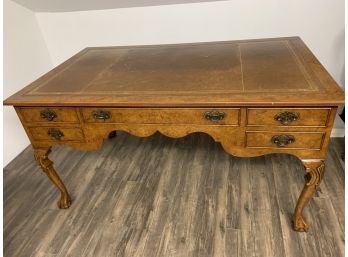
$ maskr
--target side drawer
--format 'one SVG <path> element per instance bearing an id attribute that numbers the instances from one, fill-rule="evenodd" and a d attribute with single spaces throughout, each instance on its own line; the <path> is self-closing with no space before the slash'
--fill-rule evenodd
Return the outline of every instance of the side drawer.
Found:
<path id="1" fill-rule="evenodd" d="M 196 109 L 188 108 L 150 108 L 146 109 L 126 108 L 82 108 L 81 111 L 84 121 L 88 123 L 117 123 L 140 124 L 190 124 L 213 125 L 239 125 L 240 108 L 217 109 L 195 108 Z"/>
<path id="2" fill-rule="evenodd" d="M 247 126 L 305 126 L 322 127 L 326 128 L 331 108 L 317 108 L 313 109 L 301 108 L 247 108 Z"/>
<path id="3" fill-rule="evenodd" d="M 41 123 L 53 122 L 78 123 L 79 121 L 76 111 L 76 108 L 61 107 L 19 107 L 18 110 L 26 123 Z"/>
<path id="4" fill-rule="evenodd" d="M 251 148 L 275 148 L 280 149 L 284 148 L 291 149 L 297 149 L 320 150 L 326 133 L 322 132 L 282 132 L 254 131 L 246 131 L 246 147 Z"/>
<path id="5" fill-rule="evenodd" d="M 84 139 L 84 135 L 82 129 L 75 127 L 46 127 L 41 126 L 43 127 L 29 127 L 29 131 L 31 135 L 32 138 L 37 141 L 43 140 L 44 141 L 57 141 L 55 142 L 64 141 L 83 141 Z"/>

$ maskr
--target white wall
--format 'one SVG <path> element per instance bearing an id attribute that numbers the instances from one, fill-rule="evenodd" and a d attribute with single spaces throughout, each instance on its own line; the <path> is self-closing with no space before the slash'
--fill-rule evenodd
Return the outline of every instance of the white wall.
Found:
<path id="1" fill-rule="evenodd" d="M 211 0 L 116 0 L 84 0 L 80 1 L 64 0 L 12 0 L 36 12 L 64 12 L 81 11 L 100 10 L 122 8 L 137 7 L 152 6 L 189 3 L 202 2 L 213 1 Z M 213 0 L 216 1 L 224 1 L 222 0 Z"/>
<path id="2" fill-rule="evenodd" d="M 340 85 L 343 86 L 344 80 L 344 0 L 282 0 L 265 0 L 261 1 L 249 0 L 226 1 L 130 8 L 95 11 L 55 13 L 40 13 L 36 14 L 54 64 L 58 64 L 86 46 L 123 45 L 172 43 L 225 40 L 288 36 L 298 35 L 303 39 Z"/>
<path id="3" fill-rule="evenodd" d="M 52 63 L 48 51 L 41 33 L 38 26 L 34 13 L 11 1 L 5 0 L 4 5 L 4 78 L 3 84 L 4 96 L 6 98 L 22 88 L 32 81 L 52 68 Z M 4 141 L 3 145 L 4 149 L 4 166 L 20 153 L 25 147 L 29 145 L 29 141 L 15 112 L 12 107 L 4 107 Z"/>

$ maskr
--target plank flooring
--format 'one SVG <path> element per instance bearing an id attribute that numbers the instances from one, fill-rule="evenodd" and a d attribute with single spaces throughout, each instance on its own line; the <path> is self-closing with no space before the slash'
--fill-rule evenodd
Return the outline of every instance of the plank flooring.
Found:
<path id="1" fill-rule="evenodd" d="M 291 227 L 291 219 L 295 204 L 304 183 L 304 171 L 301 162 L 293 156 L 277 154 L 253 158 L 241 158 L 233 157 L 224 152 L 220 144 L 214 142 L 208 135 L 199 132 L 180 139 L 171 139 L 159 134 L 146 138 L 138 138 L 125 133 L 119 132 L 116 138 L 106 140 L 102 148 L 91 153 L 60 146 L 54 147 L 50 157 L 72 196 L 73 204 L 69 210 L 59 210 L 56 204 L 59 194 L 34 161 L 32 148 L 28 147 L 4 169 L 4 257 L 80 257 L 84 256 L 105 257 L 121 256 L 144 257 L 273 257 L 337 257 L 344 256 L 344 162 L 341 157 L 344 147 L 344 138 L 332 139 L 326 161 L 326 172 L 324 180 L 304 214 L 312 221 L 309 233 L 295 233 Z"/>

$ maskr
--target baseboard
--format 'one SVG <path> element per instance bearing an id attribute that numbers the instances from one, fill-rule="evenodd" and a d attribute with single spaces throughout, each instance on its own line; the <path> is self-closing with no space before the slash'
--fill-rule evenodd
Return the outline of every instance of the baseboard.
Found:
<path id="1" fill-rule="evenodd" d="M 345 132 L 344 128 L 333 128 L 331 134 L 330 138 L 331 137 L 343 137 L 345 136 Z"/>
<path id="2" fill-rule="evenodd" d="M 337 114 L 335 121 L 331 134 L 331 137 L 344 137 L 345 135 L 345 124 L 339 116 Z"/>

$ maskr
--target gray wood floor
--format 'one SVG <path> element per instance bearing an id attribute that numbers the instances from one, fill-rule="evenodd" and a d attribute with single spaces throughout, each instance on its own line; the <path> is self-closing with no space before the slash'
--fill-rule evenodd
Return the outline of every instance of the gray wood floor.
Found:
<path id="1" fill-rule="evenodd" d="M 146 138 L 139 138 L 120 132 L 117 138 L 106 140 L 102 149 L 92 152 L 85 152 L 65 147 L 54 147 L 50 156 L 73 198 L 73 206 L 67 210 L 58 210 L 56 203 L 59 193 L 36 165 L 30 146 L 4 169 L 4 256 L 24 257 L 37 256 L 41 257 L 92 256 L 96 257 L 127 256 L 155 257 L 160 256 L 173 256 L 258 257 L 299 257 L 344 256 L 344 164 L 339 155 L 344 151 L 344 139 L 332 139 L 327 157 L 325 178 L 305 214 L 312 221 L 309 233 L 295 233 L 291 227 L 291 219 L 295 204 L 304 183 L 304 172 L 301 162 L 293 156 L 277 154 L 254 158 L 238 158 L 230 156 L 223 151 L 222 147 L 205 134 L 193 134 L 181 139 L 170 139 L 159 134 Z"/>

